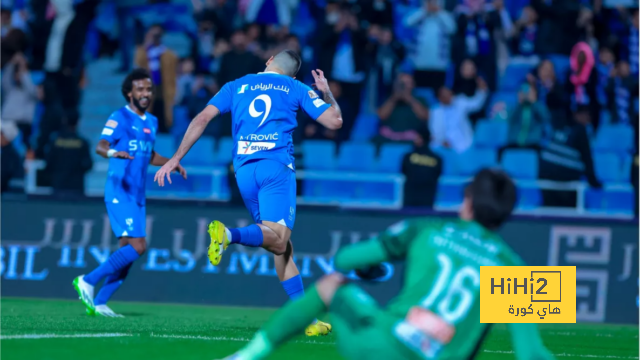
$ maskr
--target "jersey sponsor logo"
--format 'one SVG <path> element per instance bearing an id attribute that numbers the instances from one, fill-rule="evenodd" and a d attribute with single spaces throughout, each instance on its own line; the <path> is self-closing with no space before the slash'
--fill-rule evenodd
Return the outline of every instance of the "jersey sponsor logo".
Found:
<path id="1" fill-rule="evenodd" d="M 260 83 L 262 84 L 257 84 L 251 87 L 251 91 L 257 91 L 255 90 L 265 91 L 273 89 L 274 90 L 282 91 L 288 94 L 290 90 L 287 86 L 281 85 L 265 84 L 267 85 Z"/>
<path id="2" fill-rule="evenodd" d="M 308 93 L 309 97 L 312 99 L 318 98 L 318 94 L 314 91 L 313 90 L 309 90 Z"/>
<path id="3" fill-rule="evenodd" d="M 107 127 L 116 128 L 118 124 L 118 122 L 114 120 L 108 120 L 105 126 Z"/>
<path id="4" fill-rule="evenodd" d="M 269 150 L 274 148 L 276 144 L 271 142 L 260 142 L 242 141 L 238 141 L 238 155 L 246 155 L 253 154 L 257 152 Z"/>
<path id="5" fill-rule="evenodd" d="M 408 347 L 422 356 L 427 359 L 431 359 L 436 358 L 443 347 L 441 343 L 424 333 L 414 326 L 405 321 L 400 321 L 394 328 L 394 336 Z"/>
<path id="6" fill-rule="evenodd" d="M 313 103 L 316 107 L 320 107 L 326 104 L 323 100 L 318 98 L 319 99 L 314 100 Z"/>
<path id="7" fill-rule="evenodd" d="M 257 141 L 276 141 L 279 139 L 279 135 L 276 131 L 276 133 L 268 134 L 265 135 L 261 134 L 252 134 L 248 135 L 245 137 L 240 136 L 240 140 Z"/>
<path id="8" fill-rule="evenodd" d="M 135 140 L 130 140 L 129 143 L 129 151 L 132 153 L 137 152 L 135 153 L 139 153 L 150 154 L 153 148 L 153 144 L 151 141 Z"/>
<path id="9" fill-rule="evenodd" d="M 147 128 L 143 128 L 143 132 L 149 134 L 152 132 L 151 129 Z"/>
<path id="10" fill-rule="evenodd" d="M 248 84 L 244 84 L 243 86 L 242 84 L 240 88 L 239 88 L 237 93 L 240 94 L 242 94 L 246 92 L 244 91 L 248 88 Z"/>
<path id="11" fill-rule="evenodd" d="M 114 130 L 109 128 L 104 128 L 102 132 L 102 136 L 103 135 L 111 136 L 114 132 Z"/>

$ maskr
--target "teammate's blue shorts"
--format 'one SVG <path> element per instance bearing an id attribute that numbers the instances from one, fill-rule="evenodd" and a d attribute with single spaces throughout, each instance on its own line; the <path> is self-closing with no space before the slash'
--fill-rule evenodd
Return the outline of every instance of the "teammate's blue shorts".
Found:
<path id="1" fill-rule="evenodd" d="M 135 203 L 105 203 L 112 230 L 117 238 L 124 237 L 130 237 L 137 238 L 146 237 L 146 206 Z"/>
<path id="2" fill-rule="evenodd" d="M 292 169 L 277 161 L 268 159 L 261 159 L 251 162 L 247 162 L 236 171 L 236 178 L 240 193 L 248 210 L 251 214 L 255 223 L 266 221 L 278 223 L 286 226 L 292 230 L 295 221 L 296 201 L 296 180 L 295 173 Z"/>

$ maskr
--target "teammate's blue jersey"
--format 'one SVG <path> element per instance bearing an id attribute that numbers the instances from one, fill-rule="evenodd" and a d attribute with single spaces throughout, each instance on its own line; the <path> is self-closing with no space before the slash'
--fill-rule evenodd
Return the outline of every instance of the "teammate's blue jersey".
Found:
<path id="1" fill-rule="evenodd" d="M 147 112 L 143 118 L 126 106 L 112 113 L 103 130 L 100 139 L 108 140 L 111 149 L 128 152 L 134 159 L 124 159 L 110 158 L 109 163 L 109 168 L 105 191 L 105 201 L 109 203 L 136 203 L 140 205 L 145 205 L 145 193 L 147 169 L 150 162 L 155 141 L 158 122 L 157 118 Z"/>
<path id="2" fill-rule="evenodd" d="M 270 72 L 261 73 L 248 75 L 226 84 L 222 88 L 208 103 L 218 108 L 221 113 L 232 112 L 232 132 L 234 140 L 234 169 L 238 169 L 249 160 L 262 159 L 272 159 L 294 169 L 294 164 L 292 134 L 297 126 L 296 116 L 298 109 L 302 108 L 314 121 L 331 106 L 326 103 L 308 86 L 288 76 Z"/>

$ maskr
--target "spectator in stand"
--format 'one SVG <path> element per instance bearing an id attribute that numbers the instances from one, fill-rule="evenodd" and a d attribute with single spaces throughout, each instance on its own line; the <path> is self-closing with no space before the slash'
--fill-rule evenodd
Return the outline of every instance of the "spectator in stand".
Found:
<path id="1" fill-rule="evenodd" d="M 632 75 L 629 64 L 625 61 L 620 61 L 612 72 L 611 77 L 607 86 L 607 93 L 608 97 L 607 102 L 614 122 L 621 124 L 632 124 L 632 120 L 636 118 L 638 110 L 634 106 L 634 99 L 637 99 L 639 95 L 638 88 L 639 84 L 637 75 Z"/>
<path id="2" fill-rule="evenodd" d="M 158 118 L 158 132 L 163 133 L 168 133 L 173 121 L 173 109 L 176 90 L 178 59 L 177 55 L 171 50 L 162 44 L 163 28 L 159 25 L 153 25 L 148 31 L 145 37 L 145 41 L 143 45 L 138 47 L 135 56 L 135 63 L 137 67 L 147 69 L 151 75 L 154 88 L 153 104 L 150 106 L 152 114 Z"/>
<path id="3" fill-rule="evenodd" d="M 499 12 L 495 10 L 488 10 L 484 0 L 465 0 L 462 5 L 458 7 L 458 13 L 456 21 L 457 25 L 457 32 L 454 38 L 453 47 L 453 57 L 456 64 L 460 64 L 464 59 L 469 58 L 473 59 L 479 70 L 480 75 L 484 78 L 488 85 L 489 89 L 493 91 L 496 89 L 497 74 L 497 45 L 496 30 L 503 28 Z"/>
<path id="4" fill-rule="evenodd" d="M 531 5 L 535 10 L 539 16 L 538 24 L 539 26 L 536 38 L 536 48 L 540 55 L 558 54 L 569 55 L 573 46 L 580 38 L 580 31 L 578 28 L 578 21 L 580 10 L 580 2 L 575 0 L 532 0 Z"/>
<path id="5" fill-rule="evenodd" d="M 197 69 L 200 71 L 209 71 L 211 67 L 211 62 L 213 61 L 214 49 L 216 42 L 216 38 L 215 25 L 210 16 L 206 13 L 196 13 L 196 19 L 198 26 L 197 41 L 194 45 L 195 49 L 192 51 L 195 51 L 194 56 L 197 60 Z"/>
<path id="6" fill-rule="evenodd" d="M 567 86 L 571 101 L 571 110 L 575 110 L 579 106 L 586 106 L 590 112 L 590 119 L 594 128 L 598 128 L 600 107 L 597 98 L 597 83 L 598 85 L 597 72 L 594 71 L 595 65 L 595 58 L 591 48 L 586 42 L 579 42 L 573 48 L 570 59 L 571 63 L 571 72 Z"/>
<path id="7" fill-rule="evenodd" d="M 631 174 L 631 184 L 634 190 L 634 213 L 637 219 L 639 212 L 640 208 L 639 205 L 639 187 L 640 183 L 639 178 L 640 168 L 638 152 L 638 149 L 636 149 L 632 159 Z"/>
<path id="8" fill-rule="evenodd" d="M 454 95 L 464 95 L 472 98 L 477 91 L 478 85 L 478 78 L 477 69 L 472 59 L 465 59 L 459 67 L 459 70 L 456 74 L 454 80 L 453 88 L 452 88 Z M 484 109 L 480 109 L 480 110 L 469 114 L 469 119 L 474 127 L 478 119 L 483 118 L 485 113 Z"/>
<path id="9" fill-rule="evenodd" d="M 439 89 L 438 94 L 440 105 L 434 108 L 431 112 L 429 127 L 431 134 L 431 145 L 436 146 L 450 148 L 458 153 L 462 153 L 471 147 L 473 143 L 473 131 L 467 115 L 481 109 L 488 96 L 488 87 L 486 83 L 482 78 L 478 78 L 478 89 L 472 97 L 461 95 L 454 96 L 451 90 L 445 87 Z"/>
<path id="10" fill-rule="evenodd" d="M 550 141 L 542 146 L 540 159 L 539 174 L 540 179 L 564 182 L 578 181 L 585 175 L 590 185 L 595 188 L 601 188 L 601 184 L 595 175 L 589 137 L 587 131 L 587 125 L 591 123 L 589 107 L 580 105 L 575 113 L 574 121 L 568 122 L 564 126 L 556 128 L 551 136 Z M 543 206 L 552 207 L 576 207 L 576 191 L 566 191 L 542 190 Z"/>
<path id="11" fill-rule="evenodd" d="M 393 28 L 393 13 L 394 11 L 393 6 L 393 2 L 390 0 L 373 0 L 363 3 L 362 16 L 368 23 L 372 25 L 376 25 L 384 27 Z"/>
<path id="12" fill-rule="evenodd" d="M 12 179 L 21 176 L 23 169 L 23 160 L 15 147 L 13 143 L 19 132 L 17 126 L 12 122 L 6 121 L 3 119 L 0 128 L 0 144 L 2 149 L 0 152 L 0 163 L 1 167 L 0 171 L 1 187 L 0 192 L 4 193 L 9 190 L 9 184 Z"/>
<path id="13" fill-rule="evenodd" d="M 199 74 L 195 76 L 192 84 L 187 101 L 187 106 L 190 120 L 192 119 L 206 107 L 210 99 L 218 92 L 219 88 L 214 80 L 211 77 Z M 226 125 L 222 121 L 217 121 L 209 124 L 204 130 L 204 134 L 215 138 L 219 138 L 223 136 L 223 132 Z"/>
<path id="14" fill-rule="evenodd" d="M 115 0 L 119 36 L 118 41 L 120 45 L 121 61 L 119 72 L 126 73 L 130 71 L 132 60 L 132 51 L 134 50 L 135 32 L 136 27 L 134 18 L 130 14 L 132 8 L 146 4 L 146 0 Z"/>
<path id="15" fill-rule="evenodd" d="M 22 53 L 17 53 L 5 68 L 2 78 L 2 91 L 3 95 L 2 104 L 2 120 L 15 123 L 22 133 L 22 139 L 28 149 L 31 149 L 30 140 L 32 133 L 32 124 L 35 112 L 36 105 L 41 93 L 32 81 L 26 59 Z"/>
<path id="16" fill-rule="evenodd" d="M 214 24 L 214 27 L 216 38 L 230 38 L 233 33 L 234 25 L 238 17 L 238 6 L 237 1 L 219 0 L 191 0 L 194 14 L 198 19 L 210 21 Z"/>
<path id="17" fill-rule="evenodd" d="M 339 82 L 345 97 L 358 114 L 360 108 L 362 88 L 365 78 L 365 70 L 366 61 L 365 57 L 367 40 L 366 32 L 361 28 L 355 12 L 359 7 L 347 5 L 341 7 L 337 4 L 331 2 L 327 7 L 327 13 L 325 23 L 320 29 L 319 37 L 320 55 L 317 65 L 327 74 L 331 74 L 331 79 Z"/>
<path id="18" fill-rule="evenodd" d="M 383 104 L 377 111 L 381 124 L 379 135 L 375 140 L 378 142 L 401 141 L 413 142 L 418 135 L 418 131 L 426 126 L 425 122 L 429 119 L 429 111 L 423 99 L 415 96 L 413 92 L 415 85 L 412 75 L 405 73 L 400 73 L 396 80 L 393 93 Z"/>
<path id="19" fill-rule="evenodd" d="M 521 17 L 514 25 L 509 34 L 507 34 L 510 44 L 511 52 L 514 57 L 513 61 L 533 64 L 537 64 L 539 61 L 537 45 L 536 41 L 538 34 L 538 14 L 532 6 L 525 6 L 522 10 Z"/>
<path id="20" fill-rule="evenodd" d="M 369 42 L 367 45 L 367 59 L 370 63 L 369 68 L 369 84 L 370 94 L 374 94 L 374 101 L 376 107 L 390 96 L 393 90 L 393 85 L 397 70 L 405 56 L 405 47 L 395 39 L 391 28 L 372 25 L 369 29 Z"/>
<path id="21" fill-rule="evenodd" d="M 562 127 L 568 118 L 568 96 L 564 88 L 556 78 L 554 66 L 552 62 L 548 60 L 544 60 L 539 65 L 535 71 L 536 75 L 530 74 L 527 77 L 529 83 L 536 88 L 538 101 L 542 102 L 549 111 L 552 124 L 558 123 Z"/>
<path id="22" fill-rule="evenodd" d="M 427 128 L 424 127 L 419 130 L 417 135 L 414 139 L 414 149 L 409 153 L 404 156 L 402 163 L 402 173 L 405 175 L 403 207 L 420 207 L 433 208 L 439 178 L 442 172 L 442 161 L 441 157 L 431 150 L 429 145 L 430 139 L 430 134 Z"/>
<path id="23" fill-rule="evenodd" d="M 47 143 L 46 160 L 47 166 L 45 171 L 50 176 L 51 184 L 55 193 L 63 195 L 80 196 L 84 195 L 84 178 L 86 173 L 92 168 L 93 164 L 88 141 L 79 135 L 77 131 L 78 117 L 78 113 L 66 115 L 65 124 L 63 130 L 52 135 L 48 144 Z"/>
<path id="24" fill-rule="evenodd" d="M 241 1 L 240 4 L 247 3 L 245 17 L 246 23 L 255 23 L 263 25 L 279 25 L 285 27 L 289 27 L 291 24 L 293 11 L 297 8 L 299 0 L 252 0 L 248 1 Z"/>
<path id="25" fill-rule="evenodd" d="M 526 148 L 538 150 L 545 133 L 550 132 L 551 128 L 548 111 L 544 105 L 538 101 L 536 88 L 527 83 L 522 85 L 518 94 L 519 100 L 518 106 L 514 110 L 509 118 L 509 128 L 507 145 L 499 150 L 499 159 L 504 150 L 512 148 Z"/>
<path id="26" fill-rule="evenodd" d="M 10 62 L 14 55 L 18 53 L 26 53 L 29 43 L 28 37 L 23 30 L 11 26 L 11 10 L 3 7 L 1 12 L 2 16 L 2 41 L 0 45 L 0 67 L 4 68 L 5 65 Z"/>
<path id="27" fill-rule="evenodd" d="M 623 40 L 623 44 L 621 48 L 623 54 L 622 59 L 625 59 L 629 63 L 631 74 L 637 77 L 639 73 L 639 53 L 640 49 L 639 44 L 639 12 L 637 8 L 633 11 L 627 36 Z"/>
<path id="28" fill-rule="evenodd" d="M 597 89 L 596 87 L 598 101 L 601 106 L 606 106 L 607 98 L 606 90 L 610 79 L 615 68 L 615 58 L 611 49 L 605 46 L 601 46 L 598 53 L 598 60 L 596 64 L 597 80 Z"/>
<path id="29" fill-rule="evenodd" d="M 445 85 L 447 69 L 451 61 L 451 36 L 455 33 L 457 28 L 455 20 L 452 14 L 441 8 L 440 0 L 424 0 L 422 7 L 406 18 L 405 24 L 410 27 L 417 27 L 418 33 L 417 38 L 416 51 L 413 60 L 415 68 L 414 76 L 418 87 L 424 87 L 433 89 L 435 91 Z"/>
<path id="30" fill-rule="evenodd" d="M 174 102 L 176 106 L 187 106 L 188 101 L 195 78 L 195 65 L 193 59 L 189 58 L 185 58 L 180 60 L 180 69 L 179 74 L 177 79 L 176 92 L 176 96 Z"/>
<path id="31" fill-rule="evenodd" d="M 231 51 L 225 53 L 222 57 L 218 74 L 219 85 L 222 86 L 227 83 L 250 73 L 256 73 L 264 70 L 263 62 L 255 55 L 247 50 L 247 38 L 243 30 L 236 30 L 231 37 Z"/>

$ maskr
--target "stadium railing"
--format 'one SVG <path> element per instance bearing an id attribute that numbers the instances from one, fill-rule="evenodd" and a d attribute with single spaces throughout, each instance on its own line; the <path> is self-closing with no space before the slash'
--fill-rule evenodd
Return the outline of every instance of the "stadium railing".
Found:
<path id="1" fill-rule="evenodd" d="M 336 206 L 344 208 L 379 209 L 393 210 L 402 208 L 403 196 L 404 175 L 383 173 L 363 173 L 327 171 L 298 170 L 295 175 L 299 181 L 329 181 L 334 183 L 381 184 L 392 185 L 392 196 L 391 200 L 359 198 L 354 199 L 342 197 L 302 195 L 298 197 L 298 204 L 303 205 L 328 206 Z M 519 189 L 531 189 L 565 191 L 577 191 L 577 204 L 576 208 L 533 207 L 519 206 L 516 210 L 516 214 L 537 215 L 549 215 L 575 217 L 591 217 L 621 219 L 630 219 L 634 217 L 631 210 L 609 210 L 587 209 L 586 204 L 586 192 L 591 187 L 585 182 L 580 181 L 570 182 L 559 182 L 544 180 L 515 180 Z M 226 183 L 228 172 L 227 167 L 210 167 L 186 166 L 189 176 L 202 176 L 210 186 L 205 190 L 172 190 L 170 185 L 164 189 L 147 189 L 148 198 L 172 200 L 228 201 L 230 197 Z M 45 161 L 37 160 L 26 160 L 24 185 L 26 194 L 47 195 L 52 193 L 51 188 L 37 186 L 36 178 L 37 171 L 45 168 Z M 85 195 L 98 197 L 104 195 L 104 184 L 107 176 L 108 162 L 97 162 L 88 177 L 92 181 L 85 181 Z M 604 183 L 603 191 L 628 193 L 633 196 L 633 189 L 629 183 Z M 462 186 L 470 181 L 469 177 L 442 176 L 439 180 L 439 185 Z M 437 201 L 433 209 L 441 211 L 456 211 L 459 206 L 459 201 Z"/>

